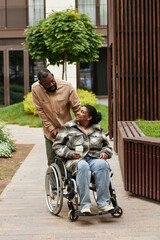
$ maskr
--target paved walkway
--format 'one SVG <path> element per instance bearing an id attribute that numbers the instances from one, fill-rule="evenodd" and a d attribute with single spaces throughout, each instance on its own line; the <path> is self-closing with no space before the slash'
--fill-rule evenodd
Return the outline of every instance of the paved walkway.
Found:
<path id="1" fill-rule="evenodd" d="M 127 240 L 160 240 L 160 207 L 158 203 L 133 196 L 124 191 L 121 177 L 117 154 L 109 162 L 114 174 L 113 179 L 116 190 L 119 206 L 121 206 L 124 212 L 123 216 L 119 219 L 113 218 L 110 214 L 101 216 L 89 217 L 81 217 L 75 222 L 70 222 L 67 216 L 68 208 L 65 202 L 61 212 L 58 217 L 49 213 L 45 203 L 44 184 L 44 177 L 47 166 L 47 162 L 45 154 L 45 150 L 43 134 L 41 128 L 30 128 L 26 126 L 9 125 L 14 139 L 15 139 L 17 144 L 35 144 L 32 150 L 23 163 L 15 175 L 10 183 L 3 192 L 0 197 L 0 240 L 53 240 L 68 240 L 72 239 L 77 240 L 83 239 L 84 240 L 108 240 L 112 239 Z M 95 207 L 95 203 L 93 201 L 93 207 Z"/>

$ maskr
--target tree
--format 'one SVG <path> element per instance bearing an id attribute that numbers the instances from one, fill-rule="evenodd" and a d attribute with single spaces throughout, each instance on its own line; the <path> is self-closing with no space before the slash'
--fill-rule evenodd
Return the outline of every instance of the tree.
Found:
<path id="1" fill-rule="evenodd" d="M 91 23 L 90 19 L 87 15 L 82 13 L 78 13 L 76 9 L 68 9 L 62 11 L 56 12 L 52 11 L 52 13 L 45 19 L 39 21 L 33 26 L 28 26 L 25 30 L 26 40 L 24 44 L 29 52 L 33 59 L 47 59 L 51 65 L 58 65 L 62 64 L 63 68 L 62 79 L 64 79 L 64 71 L 65 73 L 65 78 L 67 81 L 67 61 L 70 65 L 75 62 L 89 62 L 98 61 L 98 50 L 102 45 L 103 41 L 103 37 L 95 33 L 94 27 Z"/>

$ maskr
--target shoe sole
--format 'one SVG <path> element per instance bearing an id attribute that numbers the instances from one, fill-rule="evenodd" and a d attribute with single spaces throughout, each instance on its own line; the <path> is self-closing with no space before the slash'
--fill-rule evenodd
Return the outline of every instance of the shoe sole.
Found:
<path id="1" fill-rule="evenodd" d="M 115 208 L 107 210 L 106 211 L 102 210 L 97 211 L 100 213 L 109 213 L 113 211 L 114 209 Z"/>
<path id="2" fill-rule="evenodd" d="M 81 210 L 82 215 L 83 214 L 91 214 L 91 212 L 89 211 L 82 212 Z"/>

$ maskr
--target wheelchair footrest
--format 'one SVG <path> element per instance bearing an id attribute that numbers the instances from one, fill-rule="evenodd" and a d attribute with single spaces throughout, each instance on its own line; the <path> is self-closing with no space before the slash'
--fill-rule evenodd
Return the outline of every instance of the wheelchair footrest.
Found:
<path id="1" fill-rule="evenodd" d="M 81 211 L 77 211 L 76 214 L 78 216 L 96 216 L 98 214 L 94 213 L 82 213 Z"/>
<path id="2" fill-rule="evenodd" d="M 114 210 L 110 211 L 106 211 L 100 212 L 97 214 L 102 215 L 112 213 Z"/>

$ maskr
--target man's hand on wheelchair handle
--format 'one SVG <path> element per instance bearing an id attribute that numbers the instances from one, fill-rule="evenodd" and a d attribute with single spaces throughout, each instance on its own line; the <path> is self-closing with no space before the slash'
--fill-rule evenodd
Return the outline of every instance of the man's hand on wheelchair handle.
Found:
<path id="1" fill-rule="evenodd" d="M 107 159 L 108 159 L 108 155 L 106 153 L 102 152 L 101 154 L 100 152 L 100 158 Z"/>
<path id="2" fill-rule="evenodd" d="M 53 129 L 51 132 L 51 136 L 54 138 L 56 138 L 57 133 L 58 135 L 59 129 L 58 127 L 57 129 Z"/>

